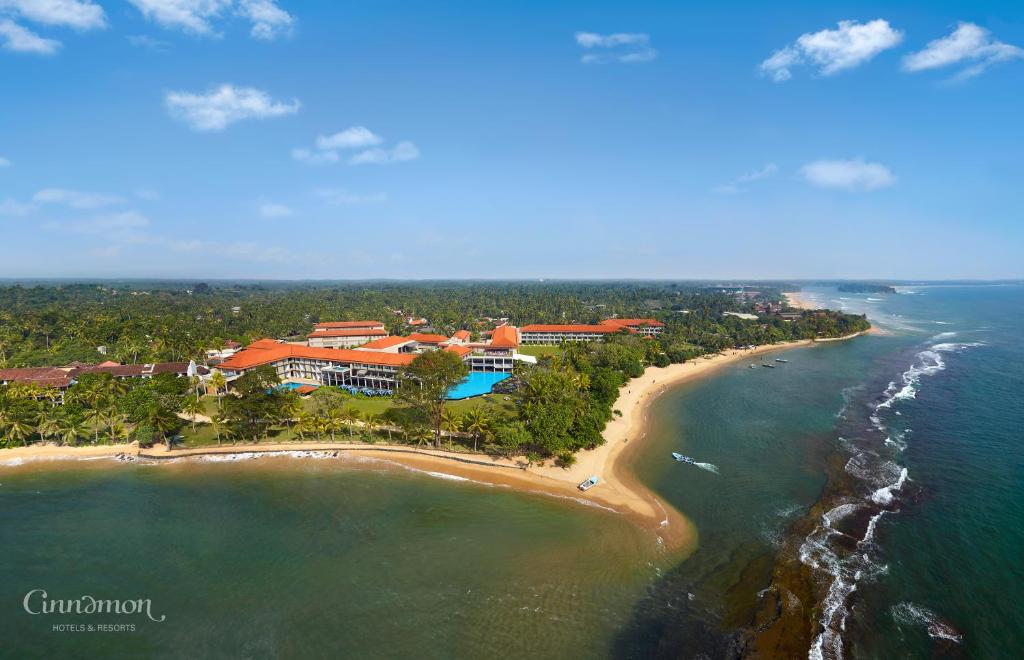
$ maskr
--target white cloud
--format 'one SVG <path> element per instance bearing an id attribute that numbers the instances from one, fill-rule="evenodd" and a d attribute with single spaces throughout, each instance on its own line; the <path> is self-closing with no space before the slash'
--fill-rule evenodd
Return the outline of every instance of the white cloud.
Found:
<path id="1" fill-rule="evenodd" d="M 296 98 L 289 102 L 274 101 L 265 91 L 252 88 L 235 87 L 228 83 L 206 93 L 174 92 L 167 93 L 165 101 L 171 115 L 187 123 L 195 131 L 221 131 L 234 122 L 246 119 L 263 119 L 279 117 L 296 113 L 300 107 L 300 103 Z"/>
<path id="2" fill-rule="evenodd" d="M 383 138 L 363 126 L 354 126 L 331 135 L 321 135 L 316 138 L 314 149 L 304 148 L 293 149 L 291 153 L 293 159 L 312 164 L 334 163 L 341 160 L 340 150 L 362 149 L 347 160 L 350 165 L 371 163 L 378 164 L 415 160 L 421 154 L 413 142 L 405 141 L 398 142 L 393 148 L 375 147 L 383 142 Z"/>
<path id="3" fill-rule="evenodd" d="M 390 149 L 378 148 L 369 149 L 356 154 L 350 158 L 349 163 L 354 165 L 359 164 L 383 164 L 415 160 L 419 158 L 420 153 L 417 147 L 412 142 L 404 141 L 396 144 L 394 148 Z"/>
<path id="4" fill-rule="evenodd" d="M 825 188 L 835 188 L 855 191 L 859 190 L 868 191 L 888 187 L 895 184 L 896 178 L 885 164 L 867 162 L 862 159 L 852 160 L 819 160 L 804 165 L 801 172 L 807 181 L 814 185 Z"/>
<path id="5" fill-rule="evenodd" d="M 56 188 L 49 188 L 38 191 L 32 199 L 38 203 L 49 203 L 62 204 L 77 209 L 92 209 L 124 203 L 125 201 L 122 197 L 99 193 L 78 191 Z"/>
<path id="6" fill-rule="evenodd" d="M 591 32 L 577 32 L 574 36 L 577 44 L 588 51 L 597 51 L 584 54 L 581 58 L 581 63 L 592 64 L 608 62 L 633 63 L 640 63 L 650 61 L 657 57 L 657 51 L 651 47 L 649 35 L 645 33 L 616 33 L 604 35 Z"/>
<path id="7" fill-rule="evenodd" d="M 102 7 L 89 0 L 0 0 L 0 11 L 9 11 L 18 15 L 29 21 L 46 25 L 68 27 L 80 30 L 86 30 L 105 27 L 106 23 L 105 15 Z"/>
<path id="8" fill-rule="evenodd" d="M 155 22 L 166 28 L 174 28 L 201 35 L 213 35 L 217 32 L 212 22 L 231 12 L 252 21 L 251 36 L 258 39 L 269 40 L 291 33 L 296 19 L 279 7 L 274 0 L 188 0 L 129 0 L 143 15 L 147 19 Z"/>
<path id="9" fill-rule="evenodd" d="M 0 167 L 10 167 L 12 163 L 9 159 L 2 157 L 0 157 Z"/>
<path id="10" fill-rule="evenodd" d="M 11 198 L 0 200 L 0 216 L 22 216 L 27 215 L 33 211 L 35 207 L 31 204 L 19 202 Z"/>
<path id="11" fill-rule="evenodd" d="M 290 207 L 280 204 L 267 202 L 269 203 L 262 203 L 259 208 L 260 215 L 265 218 L 275 218 L 288 217 L 294 215 L 294 211 Z"/>
<path id="12" fill-rule="evenodd" d="M 15 52 L 48 55 L 55 54 L 62 44 L 58 41 L 45 38 L 7 19 L 0 19 L 0 43 L 4 49 Z"/>
<path id="13" fill-rule="evenodd" d="M 837 29 L 803 34 L 793 43 L 779 50 L 760 64 L 760 71 L 776 82 L 788 81 L 792 76 L 792 68 L 799 65 L 816 66 L 820 75 L 827 76 L 856 67 L 870 60 L 880 53 L 899 44 L 903 37 L 902 32 L 894 29 L 886 20 L 878 19 L 865 23 L 859 23 L 855 21 L 839 21 Z"/>
<path id="14" fill-rule="evenodd" d="M 1024 59 L 1024 50 L 1016 46 L 995 40 L 989 31 L 973 23 L 961 22 L 950 35 L 929 42 L 923 50 L 905 56 L 902 63 L 904 71 L 916 72 L 940 68 L 963 63 L 973 63 L 954 76 L 954 80 L 963 80 L 980 74 L 993 64 L 1014 59 Z"/>
<path id="15" fill-rule="evenodd" d="M 382 138 L 363 126 L 355 126 L 328 136 L 318 136 L 316 140 L 316 147 L 321 150 L 329 150 L 363 148 L 377 145 L 382 142 Z"/>
<path id="16" fill-rule="evenodd" d="M 294 28 L 295 19 L 289 14 L 276 5 L 272 0 L 242 0 L 239 11 L 253 22 L 251 33 L 252 37 L 263 40 L 272 40 L 280 36 L 290 34 Z"/>
<path id="17" fill-rule="evenodd" d="M 365 204 L 382 203 L 387 201 L 387 196 L 383 193 L 359 194 L 343 189 L 322 189 L 314 191 L 314 194 L 331 204 L 340 205 L 348 205 Z"/>
<path id="18" fill-rule="evenodd" d="M 747 183 L 767 178 L 772 176 L 777 173 L 779 167 L 774 163 L 769 163 L 760 169 L 745 173 L 736 178 L 731 182 L 714 187 L 711 191 L 721 194 L 736 194 L 742 190 L 741 185 Z"/>

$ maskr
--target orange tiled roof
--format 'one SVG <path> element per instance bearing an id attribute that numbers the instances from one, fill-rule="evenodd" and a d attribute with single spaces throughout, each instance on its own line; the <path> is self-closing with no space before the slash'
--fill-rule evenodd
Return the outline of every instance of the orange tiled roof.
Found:
<path id="1" fill-rule="evenodd" d="M 333 329 L 315 330 L 306 336 L 310 338 L 318 337 L 329 338 L 334 337 L 387 336 L 387 331 L 382 329 L 354 328 L 335 328 Z"/>
<path id="2" fill-rule="evenodd" d="M 410 333 L 409 338 L 418 342 L 421 343 L 431 344 L 440 343 L 448 340 L 448 337 L 438 334 Z"/>
<path id="3" fill-rule="evenodd" d="M 458 330 L 453 334 L 453 338 L 455 338 L 464 341 L 468 340 L 471 336 L 471 332 L 467 330 Z"/>
<path id="4" fill-rule="evenodd" d="M 568 324 L 532 324 L 521 327 L 521 332 L 548 332 L 608 334 L 617 332 L 619 328 L 609 325 Z"/>
<path id="5" fill-rule="evenodd" d="M 220 364 L 217 368 L 231 370 L 244 370 L 290 358 L 302 358 L 322 360 L 338 363 L 355 363 L 392 366 L 406 366 L 415 358 L 413 354 L 389 353 L 348 349 L 319 348 L 293 344 L 280 343 L 270 339 L 262 339 L 241 350 Z"/>
<path id="6" fill-rule="evenodd" d="M 472 349 L 466 346 L 458 345 L 449 345 L 444 348 L 444 350 L 456 353 L 461 357 L 463 357 L 471 353 Z"/>
<path id="7" fill-rule="evenodd" d="M 314 327 L 324 329 L 355 328 L 376 328 L 383 327 L 383 323 L 379 321 L 369 320 L 358 320 L 356 321 L 334 321 L 317 323 Z"/>
<path id="8" fill-rule="evenodd" d="M 358 347 L 358 349 L 375 350 L 380 350 L 389 348 L 414 341 L 413 338 L 401 336 L 389 336 L 371 341 Z"/>
<path id="9" fill-rule="evenodd" d="M 494 329 L 491 336 L 490 346 L 497 348 L 516 348 L 519 344 L 519 338 L 515 326 L 503 325 Z"/>

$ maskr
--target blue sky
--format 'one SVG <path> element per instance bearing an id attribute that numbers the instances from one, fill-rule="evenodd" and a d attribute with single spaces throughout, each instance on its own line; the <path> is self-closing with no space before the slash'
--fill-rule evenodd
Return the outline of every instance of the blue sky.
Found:
<path id="1" fill-rule="evenodd" d="M 1021 195 L 1024 169 L 1024 6 L 1007 2 L 720 2 L 707 9 L 667 2 L 320 2 L 287 0 L 0 0 L 0 277 L 100 276 L 296 278 L 571 277 L 709 278 L 752 277 L 1002 278 L 1024 276 L 1024 232 Z"/>

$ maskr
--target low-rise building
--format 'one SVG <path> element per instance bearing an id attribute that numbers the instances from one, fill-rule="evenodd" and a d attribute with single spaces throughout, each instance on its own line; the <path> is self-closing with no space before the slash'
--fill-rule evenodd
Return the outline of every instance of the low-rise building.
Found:
<path id="1" fill-rule="evenodd" d="M 377 321 L 366 320 L 362 321 L 344 321 L 324 322 L 316 324 L 312 332 L 307 335 L 307 342 L 310 347 L 321 348 L 349 348 L 361 345 L 388 335 L 383 323 Z"/>
<path id="2" fill-rule="evenodd" d="M 590 341 L 603 340 L 606 336 L 623 331 L 644 336 L 657 336 L 664 330 L 664 324 L 654 319 L 609 319 L 596 324 L 534 324 L 523 326 L 520 330 L 522 344 L 557 344 L 570 341 Z"/>

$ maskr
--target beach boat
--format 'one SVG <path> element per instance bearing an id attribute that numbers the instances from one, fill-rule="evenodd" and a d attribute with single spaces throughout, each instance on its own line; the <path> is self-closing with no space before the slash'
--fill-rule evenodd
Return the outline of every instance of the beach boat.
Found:
<path id="1" fill-rule="evenodd" d="M 775 365 L 766 363 L 764 363 L 760 366 L 764 367 L 769 368 L 775 368 Z"/>
<path id="2" fill-rule="evenodd" d="M 593 476 L 578 485 L 579 490 L 586 491 L 593 487 L 599 483 L 599 479 L 597 476 Z"/>
<path id="3" fill-rule="evenodd" d="M 779 363 L 788 363 L 788 360 L 779 358 L 776 358 L 775 361 Z"/>
<path id="4" fill-rule="evenodd" d="M 695 463 L 694 459 L 676 452 L 672 452 L 672 456 L 676 461 L 686 463 L 693 464 Z"/>
<path id="5" fill-rule="evenodd" d="M 756 364 L 752 364 L 750 365 L 749 365 L 751 369 L 756 369 L 757 367 L 757 365 Z"/>

